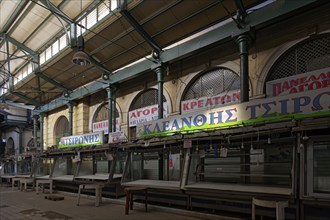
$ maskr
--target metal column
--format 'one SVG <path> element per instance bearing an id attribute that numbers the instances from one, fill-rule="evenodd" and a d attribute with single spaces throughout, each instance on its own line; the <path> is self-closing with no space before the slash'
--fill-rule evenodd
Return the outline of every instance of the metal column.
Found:
<path id="1" fill-rule="evenodd" d="M 163 89 L 164 77 L 163 68 L 161 64 L 154 69 L 154 70 L 157 76 L 158 90 L 158 119 L 162 119 L 163 117 Z M 164 172 L 164 154 L 162 153 L 160 153 L 159 158 L 159 164 L 158 162 L 159 170 L 159 180 L 163 180 Z"/>
<path id="2" fill-rule="evenodd" d="M 112 102 L 112 118 L 113 122 L 112 127 L 112 132 L 116 132 L 116 88 L 112 88 L 113 92 L 112 90 L 112 98 L 111 96 Z"/>
<path id="3" fill-rule="evenodd" d="M 112 102 L 113 93 L 112 95 L 113 91 L 111 85 L 108 85 L 110 86 L 106 88 L 108 101 L 108 134 L 111 135 L 109 134 L 113 131 L 112 128 L 113 128 L 112 123 L 113 119 L 112 115 L 113 109 L 112 110 L 113 106 L 113 102 L 112 104 L 113 100 Z"/>
<path id="4" fill-rule="evenodd" d="M 38 117 L 37 115 L 33 115 L 33 144 L 34 148 L 38 149 L 37 148 L 37 129 Z"/>
<path id="5" fill-rule="evenodd" d="M 164 71 L 162 66 L 161 65 L 157 67 L 154 70 L 157 75 L 158 91 L 158 119 L 162 119 L 163 117 L 163 91 L 164 75 L 163 71 Z"/>
<path id="6" fill-rule="evenodd" d="M 19 154 L 22 154 L 23 152 L 23 138 L 24 128 L 23 127 L 19 127 Z"/>
<path id="7" fill-rule="evenodd" d="M 69 118 L 69 130 L 68 128 L 69 135 L 70 137 L 73 133 L 73 102 L 71 101 L 70 100 L 67 104 L 68 108 Z"/>
<path id="8" fill-rule="evenodd" d="M 40 151 L 43 152 L 43 146 L 44 148 L 43 144 L 44 140 L 43 142 L 43 131 L 44 117 L 44 113 L 40 113 L 39 117 L 40 123 Z"/>
<path id="9" fill-rule="evenodd" d="M 248 34 L 243 34 L 239 36 L 238 36 L 236 40 L 239 46 L 240 58 L 240 100 L 241 102 L 245 102 L 249 101 L 249 80 L 248 53 L 248 46 L 250 38 Z"/>

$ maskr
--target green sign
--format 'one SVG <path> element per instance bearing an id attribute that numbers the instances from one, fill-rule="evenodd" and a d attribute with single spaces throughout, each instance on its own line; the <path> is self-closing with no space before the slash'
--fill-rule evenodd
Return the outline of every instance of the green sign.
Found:
<path id="1" fill-rule="evenodd" d="M 88 146 L 99 145 L 103 144 L 103 132 L 94 132 L 96 133 L 92 133 L 80 135 L 75 136 L 63 137 L 60 139 L 59 148 L 63 148 L 80 147 L 84 147 Z"/>
<path id="2" fill-rule="evenodd" d="M 158 136 L 163 136 L 191 132 L 195 132 L 203 130 L 221 128 L 233 126 L 246 125 L 263 122 L 277 122 L 297 118 L 317 117 L 324 116 L 330 116 L 330 89 L 328 88 L 314 90 L 303 93 L 296 93 L 284 96 L 280 96 L 262 99 L 258 99 L 248 102 L 195 112 L 181 115 L 173 116 L 164 119 L 152 121 L 137 125 L 137 137 L 144 138 Z"/>

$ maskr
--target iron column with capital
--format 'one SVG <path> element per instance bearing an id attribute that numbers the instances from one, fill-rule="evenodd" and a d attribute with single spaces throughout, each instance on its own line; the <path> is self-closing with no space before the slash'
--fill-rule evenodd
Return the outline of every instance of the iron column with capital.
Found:
<path id="1" fill-rule="evenodd" d="M 73 102 L 71 101 L 70 100 L 67 104 L 68 108 L 69 118 L 69 130 L 68 128 L 69 135 L 70 137 L 73 133 Z"/>
<path id="2" fill-rule="evenodd" d="M 248 48 L 249 42 L 251 39 L 249 35 L 245 33 L 240 35 L 239 35 L 236 40 L 237 43 L 239 47 L 240 59 L 240 100 L 241 102 L 245 102 L 249 101 L 249 79 L 248 52 Z"/>

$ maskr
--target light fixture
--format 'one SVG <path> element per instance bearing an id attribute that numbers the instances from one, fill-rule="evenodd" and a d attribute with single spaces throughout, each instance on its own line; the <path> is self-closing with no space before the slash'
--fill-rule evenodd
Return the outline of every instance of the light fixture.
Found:
<path id="1" fill-rule="evenodd" d="M 67 90 L 66 89 L 63 93 L 63 95 L 65 98 L 69 98 L 70 96 L 70 92 Z"/>
<path id="2" fill-rule="evenodd" d="M 0 103 L 0 109 L 5 109 L 9 110 L 9 105 L 5 102 L 4 98 Z"/>
<path id="3" fill-rule="evenodd" d="M 82 66 L 86 66 L 90 64 L 91 64 L 91 62 L 89 56 L 83 51 L 77 51 L 73 56 L 72 61 L 74 64 Z"/>
<path id="4" fill-rule="evenodd" d="M 103 73 L 102 76 L 103 80 L 109 80 L 110 76 L 108 73 Z"/>

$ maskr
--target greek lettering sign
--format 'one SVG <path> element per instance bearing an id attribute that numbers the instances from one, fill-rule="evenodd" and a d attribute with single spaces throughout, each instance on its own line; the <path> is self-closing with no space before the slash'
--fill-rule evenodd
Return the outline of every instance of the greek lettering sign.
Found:
<path id="1" fill-rule="evenodd" d="M 300 118 L 324 116 L 330 116 L 330 88 L 322 88 L 324 89 L 313 90 L 303 93 L 295 93 L 284 96 L 280 96 L 269 98 L 253 100 L 249 102 L 226 106 L 224 107 L 173 116 L 165 119 L 157 120 L 137 125 L 137 137 L 142 138 L 156 136 L 165 136 L 180 133 L 194 132 L 202 130 L 226 127 L 235 126 L 244 124 L 245 125 L 262 122 L 276 122 L 296 118 Z"/>
<path id="2" fill-rule="evenodd" d="M 237 103 L 240 101 L 240 94 L 239 90 L 234 90 L 228 92 L 209 97 L 202 97 L 198 99 L 194 99 L 182 101 L 181 104 L 181 111 L 182 113 L 186 113 L 204 109 L 213 109 L 211 108 L 219 107 L 225 105 Z"/>
<path id="3" fill-rule="evenodd" d="M 158 105 L 154 105 L 150 106 L 134 110 L 129 112 L 129 126 L 132 127 L 137 125 L 138 124 L 158 119 Z M 163 103 L 163 116 L 166 117 L 167 117 L 167 103 Z"/>
<path id="4" fill-rule="evenodd" d="M 103 144 L 103 132 L 94 132 L 96 133 L 92 133 L 74 136 L 63 137 L 60 139 L 59 148 L 63 148 L 80 147 L 84 147 L 88 146 L 97 145 Z"/>
<path id="5" fill-rule="evenodd" d="M 300 74 L 289 77 L 271 81 L 266 83 L 266 90 L 267 96 L 271 97 L 281 95 L 285 95 L 294 93 L 303 92 L 323 88 L 330 88 L 330 68 L 326 68 L 324 69 L 318 70 L 302 74 Z"/>
<path id="6" fill-rule="evenodd" d="M 97 132 L 102 131 L 105 133 L 103 134 L 108 134 L 108 120 L 103 120 L 105 121 L 95 122 L 92 124 L 92 128 L 93 132 Z M 120 117 L 116 118 L 116 131 L 120 131 L 120 118 L 118 118 Z M 114 124 L 114 121 L 113 122 Z"/>
<path id="7" fill-rule="evenodd" d="M 128 141 L 123 131 L 120 131 L 116 132 L 111 132 L 109 136 L 109 143 L 117 143 L 126 142 Z"/>

